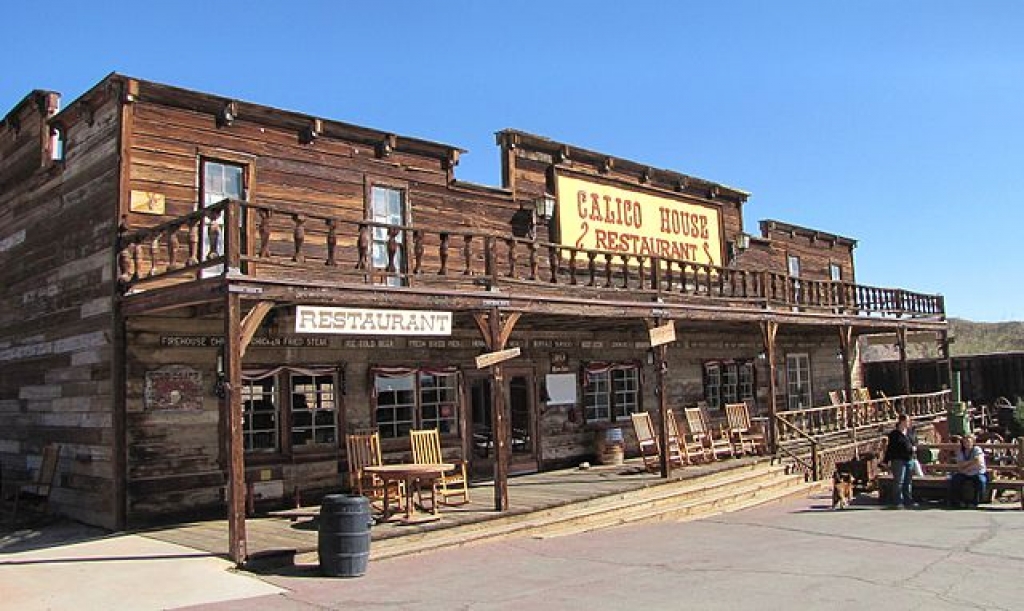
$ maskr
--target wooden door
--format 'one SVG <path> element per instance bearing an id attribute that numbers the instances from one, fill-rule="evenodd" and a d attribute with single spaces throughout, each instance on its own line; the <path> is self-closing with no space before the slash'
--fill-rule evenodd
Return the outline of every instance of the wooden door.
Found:
<path id="1" fill-rule="evenodd" d="M 538 457 L 536 383 L 532 368 L 518 368 L 506 367 L 504 371 L 504 389 L 510 434 L 505 443 L 510 450 L 509 474 L 536 472 L 539 466 Z M 491 379 L 489 373 L 481 372 L 467 375 L 467 383 L 469 392 L 471 444 L 470 468 L 475 478 L 488 478 L 493 476 L 494 464 L 494 449 L 492 433 Z"/>

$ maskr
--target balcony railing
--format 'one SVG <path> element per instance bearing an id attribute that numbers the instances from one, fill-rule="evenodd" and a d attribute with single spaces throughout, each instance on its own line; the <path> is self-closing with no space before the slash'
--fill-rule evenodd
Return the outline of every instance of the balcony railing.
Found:
<path id="1" fill-rule="evenodd" d="M 738 301 L 765 308 L 900 317 L 943 317 L 943 297 L 841 282 L 801 279 L 778 273 L 708 265 L 675 259 L 578 248 L 531 239 L 483 232 L 394 225 L 324 215 L 290 207 L 226 200 L 207 208 L 153 227 L 132 230 L 122 225 L 118 261 L 119 280 L 125 293 L 237 271 L 253 279 L 293 280 L 302 283 L 317 280 L 385 285 L 442 287 L 449 289 L 531 286 L 534 292 L 571 287 L 600 292 L 604 298 L 622 298 L 639 294 L 675 301 L 675 297 Z"/>

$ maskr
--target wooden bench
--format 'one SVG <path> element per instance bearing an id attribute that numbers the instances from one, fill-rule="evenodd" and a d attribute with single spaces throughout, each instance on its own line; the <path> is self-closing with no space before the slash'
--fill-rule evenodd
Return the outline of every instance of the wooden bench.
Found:
<path id="1" fill-rule="evenodd" d="M 953 465 L 923 465 L 926 475 L 914 477 L 912 484 L 914 501 L 931 501 L 938 500 L 945 501 L 948 495 L 949 479 L 947 475 L 930 473 L 928 469 L 948 467 L 955 469 Z M 986 494 L 983 500 L 986 504 L 992 503 L 997 491 L 1015 490 L 1020 498 L 1021 508 L 1024 511 L 1024 479 L 1012 477 L 998 477 L 989 480 L 986 486 Z M 877 476 L 876 482 L 879 492 L 879 501 L 885 503 L 889 502 L 894 477 L 889 473 L 882 473 Z M 990 470 L 988 475 L 994 474 Z"/>

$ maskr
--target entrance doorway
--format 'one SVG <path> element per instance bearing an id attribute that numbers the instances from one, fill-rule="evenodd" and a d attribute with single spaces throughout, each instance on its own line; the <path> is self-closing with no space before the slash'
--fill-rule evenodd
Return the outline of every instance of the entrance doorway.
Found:
<path id="1" fill-rule="evenodd" d="M 510 436 L 505 442 L 509 450 L 509 474 L 536 472 L 539 467 L 538 462 L 535 408 L 536 386 L 532 369 L 506 368 L 504 372 L 504 391 Z M 474 477 L 485 478 L 493 476 L 495 455 L 492 431 L 492 381 L 488 374 L 469 376 L 470 404 L 470 428 L 472 432 L 472 453 L 470 457 L 470 467 Z"/>

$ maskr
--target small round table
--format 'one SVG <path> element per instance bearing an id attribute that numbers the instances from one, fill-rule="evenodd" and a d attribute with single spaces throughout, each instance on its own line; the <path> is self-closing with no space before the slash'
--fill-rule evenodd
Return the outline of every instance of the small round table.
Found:
<path id="1" fill-rule="evenodd" d="M 364 467 L 364 471 L 377 475 L 383 480 L 385 491 L 388 489 L 388 483 L 402 481 L 405 486 L 405 516 L 403 520 L 407 524 L 418 520 L 413 520 L 412 509 L 413 505 L 412 500 L 414 484 L 418 486 L 422 483 L 429 482 L 431 487 L 431 509 L 432 519 L 437 519 L 437 504 L 434 486 L 434 481 L 444 473 L 455 468 L 455 464 L 445 463 L 399 463 Z M 391 517 L 389 501 L 389 495 L 385 493 L 382 520 L 387 521 Z"/>

